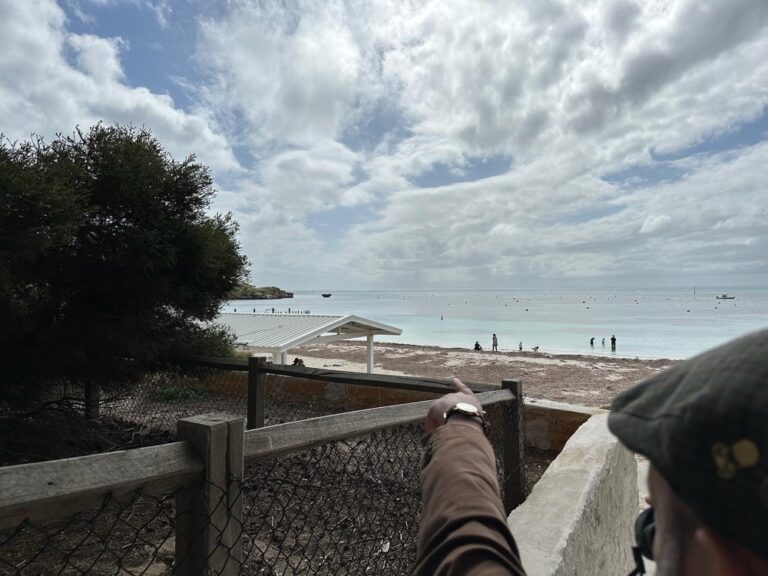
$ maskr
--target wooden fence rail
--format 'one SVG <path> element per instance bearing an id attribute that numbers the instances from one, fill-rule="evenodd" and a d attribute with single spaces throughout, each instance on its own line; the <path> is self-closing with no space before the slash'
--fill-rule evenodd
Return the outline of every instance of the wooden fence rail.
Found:
<path id="1" fill-rule="evenodd" d="M 182 365 L 244 372 L 248 372 L 247 409 L 247 430 L 264 427 L 266 412 L 266 375 L 270 374 L 278 376 L 305 379 L 318 382 L 378 387 L 390 389 L 432 393 L 440 395 L 453 392 L 454 388 L 450 380 L 418 377 L 372 374 L 320 369 L 269 363 L 262 358 L 252 357 L 245 359 L 229 359 L 181 356 L 175 359 Z M 475 394 L 499 389 L 487 384 L 465 383 Z"/>
<path id="2" fill-rule="evenodd" d="M 244 438 L 244 457 L 247 463 L 259 458 L 287 454 L 304 450 L 338 440 L 359 436 L 395 426 L 416 423 L 424 420 L 428 408 L 432 401 L 423 401 L 405 404 L 395 405 L 319 417 L 246 431 Z M 498 390 L 478 394 L 477 399 L 485 406 L 514 401 L 516 396 L 509 390 Z"/>
<path id="3" fill-rule="evenodd" d="M 440 393 L 454 390 L 447 381 L 362 374 L 270 365 L 255 359 L 240 361 L 197 359 L 198 365 L 249 372 L 248 421 L 261 426 L 244 432 L 242 419 L 215 415 L 199 416 L 179 421 L 177 431 L 181 441 L 164 445 L 68 459 L 0 468 L 0 529 L 14 528 L 28 519 L 35 522 L 54 520 L 99 506 L 107 497 L 119 500 L 130 497 L 140 489 L 144 495 L 176 492 L 176 534 L 176 573 L 183 576 L 211 569 L 220 574 L 236 574 L 241 554 L 239 537 L 231 528 L 240 525 L 242 502 L 232 483 L 242 479 L 244 465 L 261 458 L 294 453 L 339 440 L 361 436 L 379 430 L 423 421 L 431 400 L 336 414 L 263 428 L 265 373 L 306 378 L 329 382 L 381 386 Z M 501 389 L 481 391 L 476 387 L 478 399 L 483 406 L 502 404 L 505 508 L 509 511 L 524 499 L 526 485 L 523 448 L 522 391 L 519 381 L 503 381 Z M 211 496 L 212 486 L 226 495 L 229 507 L 217 506 L 221 499 Z M 194 496 L 194 505 L 190 508 L 190 495 Z"/>
<path id="4" fill-rule="evenodd" d="M 264 427 L 266 415 L 266 376 L 270 374 L 278 376 L 305 379 L 318 382 L 377 387 L 398 390 L 432 393 L 441 395 L 455 391 L 450 380 L 418 377 L 361 373 L 274 364 L 257 357 L 251 357 L 247 359 L 235 359 L 193 356 L 180 356 L 173 359 L 183 366 L 207 368 L 248 373 L 246 429 L 251 429 Z M 86 387 L 85 410 L 86 418 L 97 418 L 99 413 L 100 393 L 98 385 L 92 384 Z M 464 382 L 475 393 L 497 390 L 497 387 L 484 384 Z"/>
<path id="5" fill-rule="evenodd" d="M 26 519 L 41 521 L 59 518 L 99 505 L 107 495 L 119 499 L 124 495 L 129 495 L 141 488 L 144 493 L 157 494 L 170 491 L 193 480 L 203 472 L 204 465 L 189 442 L 177 442 L 169 444 L 52 461 L 11 466 L 0 468 L 0 529 L 12 528 Z"/>

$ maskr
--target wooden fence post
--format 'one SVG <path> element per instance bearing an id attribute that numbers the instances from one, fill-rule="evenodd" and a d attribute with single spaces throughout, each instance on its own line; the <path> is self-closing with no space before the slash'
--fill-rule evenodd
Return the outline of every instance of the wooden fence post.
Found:
<path id="1" fill-rule="evenodd" d="M 197 482 L 193 482 L 178 490 L 176 497 L 175 574 L 182 576 L 197 576 L 201 574 L 237 575 L 241 567 L 242 557 L 242 501 L 241 496 L 243 472 L 243 419 L 214 414 L 193 417 L 179 421 L 177 425 L 177 437 L 192 444 L 205 463 L 204 476 Z"/>
<path id="2" fill-rule="evenodd" d="M 525 451 L 524 408 L 522 382 L 518 380 L 503 379 L 501 388 L 511 390 L 516 395 L 516 401 L 501 404 L 504 454 L 504 500 L 505 511 L 508 513 L 524 501 L 527 494 L 527 480 L 525 466 Z"/>
<path id="3" fill-rule="evenodd" d="M 260 428 L 264 426 L 265 420 L 266 389 L 266 373 L 262 368 L 265 363 L 263 358 L 250 356 L 248 363 L 248 386 L 247 409 L 247 429 Z"/>
<path id="4" fill-rule="evenodd" d="M 100 405 L 100 385 L 90 380 L 85 383 L 84 392 L 84 404 L 85 418 L 89 420 L 96 419 L 99 417 Z"/>

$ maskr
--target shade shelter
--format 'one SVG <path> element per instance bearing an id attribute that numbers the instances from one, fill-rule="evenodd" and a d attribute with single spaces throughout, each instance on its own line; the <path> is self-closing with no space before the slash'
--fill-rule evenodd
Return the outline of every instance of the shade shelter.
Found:
<path id="1" fill-rule="evenodd" d="M 220 315 L 214 322 L 230 328 L 235 335 L 236 343 L 253 348 L 257 351 L 271 353 L 275 363 L 286 364 L 288 350 L 307 344 L 325 343 L 366 337 L 367 343 L 367 372 L 372 373 L 374 358 L 373 339 L 375 335 L 400 335 L 403 330 L 388 325 L 352 315 L 268 314 L 226 313 Z"/>

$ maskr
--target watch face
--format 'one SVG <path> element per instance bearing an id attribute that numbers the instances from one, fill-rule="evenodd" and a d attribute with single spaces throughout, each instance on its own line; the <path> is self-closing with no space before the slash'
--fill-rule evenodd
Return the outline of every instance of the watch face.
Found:
<path id="1" fill-rule="evenodd" d="M 471 404 L 463 402 L 460 402 L 455 405 L 454 409 L 458 412 L 467 415 L 479 415 L 480 412 L 477 407 Z"/>

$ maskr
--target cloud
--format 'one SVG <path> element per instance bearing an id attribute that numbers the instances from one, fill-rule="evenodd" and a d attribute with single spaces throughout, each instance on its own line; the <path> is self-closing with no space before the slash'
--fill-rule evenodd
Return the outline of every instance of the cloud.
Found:
<path id="1" fill-rule="evenodd" d="M 645 219 L 640 229 L 640 234 L 646 234 L 654 232 L 658 230 L 670 222 L 671 220 L 670 216 L 663 214 L 658 215 L 654 214 L 650 214 Z"/>
<path id="2" fill-rule="evenodd" d="M 120 60 L 121 51 L 129 49 L 128 43 L 120 37 L 108 38 L 69 32 L 64 12 L 52 0 L 35 0 L 28 2 L 0 2 L 0 102 L 0 118 L 4 119 L 1 129 L 7 138 L 24 139 L 35 133 L 50 137 L 58 132 L 70 133 L 76 125 L 87 126 L 99 121 L 129 123 L 149 127 L 171 153 L 178 158 L 194 153 L 220 173 L 241 169 L 229 143 L 212 118 L 202 111 L 188 112 L 177 107 L 168 95 L 154 93 L 144 87 L 127 86 Z"/>
<path id="3" fill-rule="evenodd" d="M 360 54 L 349 28 L 345 25 L 341 8 L 333 3 L 299 3 L 300 9 L 293 10 L 266 3 L 236 2 L 230 14 L 224 20 L 203 20 L 201 27 L 201 46 L 197 57 L 209 72 L 212 86 L 205 88 L 205 95 L 210 105 L 236 113 L 245 120 L 249 137 L 257 144 L 275 142 L 294 145 L 311 145 L 317 140 L 333 139 L 338 136 L 357 91 Z"/>
<path id="4" fill-rule="evenodd" d="M 374 219 L 350 226 L 342 250 L 335 249 L 332 259 L 358 283 L 420 286 L 454 282 L 495 285 L 511 277 L 556 277 L 636 274 L 641 270 L 718 269 L 723 273 L 746 267 L 760 241 L 739 244 L 744 259 L 729 257 L 716 265 L 710 260 L 725 240 L 723 231 L 744 222 L 749 205 L 759 204 L 757 165 L 746 160 L 765 153 L 763 147 L 726 159 L 718 156 L 672 163 L 681 180 L 641 184 L 639 191 L 603 181 L 605 174 L 655 164 L 654 155 L 676 153 L 763 115 L 768 104 L 768 62 L 760 55 L 768 53 L 767 6 L 758 0 L 653 3 L 621 2 L 492 2 L 468 5 L 464 1 L 416 2 L 372 0 L 364 5 L 340 2 L 273 9 L 261 3 L 240 1 L 222 18 L 205 22 L 199 53 L 215 77 L 220 103 L 244 117 L 261 163 L 261 192 L 269 206 L 279 206 L 282 197 L 293 212 L 313 212 L 355 201 L 376 205 Z M 478 181 L 420 189 L 411 182 L 426 180 L 435 165 L 460 174 L 471 160 L 490 157 L 512 158 L 508 173 Z M 396 130 L 381 132 L 379 145 L 357 150 L 329 147 L 383 105 L 395 112 Z M 746 174 L 726 183 L 716 176 L 739 164 Z M 733 200 L 724 202 L 701 175 L 721 183 Z M 351 201 L 343 192 L 346 188 L 357 193 Z"/>
<path id="5" fill-rule="evenodd" d="M 159 27 L 163 29 L 167 29 L 172 11 L 170 0 L 64 0 L 79 20 L 89 23 L 94 23 L 95 19 L 87 12 L 88 4 L 95 5 L 101 7 L 118 4 L 130 4 L 140 8 L 145 9 L 152 13 Z"/>
<path id="6" fill-rule="evenodd" d="M 33 131 L 69 130 L 74 122 L 129 121 L 150 126 L 176 156 L 196 150 L 214 169 L 221 192 L 215 207 L 234 211 L 241 223 L 241 239 L 254 265 L 254 276 L 302 287 L 340 283 L 364 286 L 506 285 L 526 279 L 621 278 L 704 273 L 727 275 L 766 271 L 764 168 L 768 154 L 765 135 L 739 143 L 739 127 L 765 124 L 768 112 L 768 8 L 764 0 L 558 0 L 469 2 L 465 0 L 382 0 L 273 3 L 257 0 L 232 0 L 198 15 L 197 46 L 190 59 L 202 76 L 189 86 L 192 103 L 182 110 L 169 96 L 128 84 L 122 63 L 134 40 L 128 35 L 72 34 L 61 10 L 51 1 L 0 4 L 0 75 L 0 116 L 9 135 L 22 137 Z M 156 12 L 160 23 L 170 23 L 171 3 L 161 0 L 82 0 L 74 4 L 129 2 Z M 325 215 L 343 214 L 348 207 L 355 220 L 333 220 L 334 237 L 315 228 Z M 476 181 L 460 181 L 491 160 L 502 168 Z"/>
<path id="7" fill-rule="evenodd" d="M 68 44 L 75 52 L 78 65 L 81 71 L 100 83 L 120 82 L 125 79 L 119 58 L 120 47 L 124 44 L 122 38 L 102 38 L 91 35 L 83 35 L 71 34 L 67 39 Z"/>

